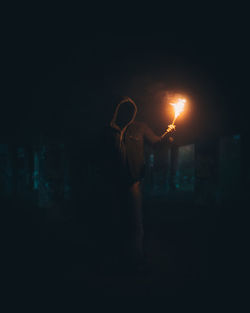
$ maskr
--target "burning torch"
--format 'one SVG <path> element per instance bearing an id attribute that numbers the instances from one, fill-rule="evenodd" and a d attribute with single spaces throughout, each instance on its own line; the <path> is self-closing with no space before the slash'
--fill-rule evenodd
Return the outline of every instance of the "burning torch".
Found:
<path id="1" fill-rule="evenodd" d="M 186 103 L 186 99 L 179 97 L 177 98 L 175 98 L 173 102 L 170 102 L 170 105 L 172 105 L 174 109 L 174 117 L 173 121 L 170 125 L 169 124 L 167 129 L 161 137 L 163 138 L 167 134 L 170 132 L 175 130 L 176 128 L 175 122 L 177 118 L 181 113 L 184 109 L 185 103 Z"/>

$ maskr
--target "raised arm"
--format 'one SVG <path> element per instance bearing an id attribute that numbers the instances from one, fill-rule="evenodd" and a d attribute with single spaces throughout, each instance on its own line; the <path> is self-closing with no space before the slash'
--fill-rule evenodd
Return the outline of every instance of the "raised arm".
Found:
<path id="1" fill-rule="evenodd" d="M 153 145 L 162 142 L 166 142 L 170 143 L 173 142 L 173 138 L 168 134 L 165 133 L 161 136 L 157 136 L 145 123 L 144 126 L 144 136 L 147 141 L 151 144 Z"/>
<path id="2" fill-rule="evenodd" d="M 156 135 L 146 124 L 143 124 L 144 133 L 144 137 L 149 143 L 153 145 L 154 144 L 159 143 L 161 141 L 161 137 Z"/>

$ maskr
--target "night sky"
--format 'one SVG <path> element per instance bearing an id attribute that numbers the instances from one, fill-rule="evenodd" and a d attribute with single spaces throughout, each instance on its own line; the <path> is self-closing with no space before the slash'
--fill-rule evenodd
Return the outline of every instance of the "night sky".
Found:
<path id="1" fill-rule="evenodd" d="M 77 8 L 61 8 L 22 7 L 14 13 L 5 25 L 6 51 L 6 80 L 11 82 L 6 106 L 2 105 L 1 124 L 7 136 L 16 136 L 27 139 L 45 133 L 55 136 L 63 136 L 71 132 L 93 133 L 108 121 L 113 110 L 114 95 L 127 95 L 135 99 L 140 109 L 147 111 L 146 120 L 156 132 L 162 131 L 164 120 L 158 123 L 162 110 L 162 101 L 165 89 L 175 89 L 187 93 L 191 100 L 189 115 L 180 124 L 179 129 L 186 129 L 191 139 L 199 137 L 198 133 L 202 134 L 233 133 L 242 131 L 246 122 L 240 123 L 241 109 L 247 113 L 247 94 L 248 68 L 247 27 L 242 9 L 228 8 L 204 8 L 199 11 L 191 10 L 173 11 L 169 10 L 166 16 L 166 21 L 156 14 L 139 22 L 144 13 L 137 14 L 135 11 L 130 15 L 109 11 L 108 15 L 100 7 L 88 14 L 88 10 L 77 12 Z M 156 27 L 158 20 L 162 24 Z"/>

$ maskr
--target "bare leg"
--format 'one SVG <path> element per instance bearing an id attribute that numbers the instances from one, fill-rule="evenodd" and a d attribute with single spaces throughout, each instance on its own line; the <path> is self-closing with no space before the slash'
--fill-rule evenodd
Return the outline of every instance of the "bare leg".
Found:
<path id="1" fill-rule="evenodd" d="M 142 198 L 140 182 L 138 181 L 131 186 L 129 191 L 130 195 L 130 200 L 132 212 L 132 216 L 133 220 L 132 222 L 133 226 L 133 246 L 135 253 L 136 259 L 139 261 L 143 259 L 144 257 L 144 249 L 143 245 L 144 235 L 143 223 L 142 204 Z"/>

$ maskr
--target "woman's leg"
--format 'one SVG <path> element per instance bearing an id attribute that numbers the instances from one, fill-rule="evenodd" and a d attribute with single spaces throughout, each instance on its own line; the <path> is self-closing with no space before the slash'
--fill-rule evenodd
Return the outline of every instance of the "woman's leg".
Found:
<path id="1" fill-rule="evenodd" d="M 136 259 L 139 261 L 143 260 L 144 256 L 144 234 L 143 221 L 142 202 L 142 198 L 140 182 L 138 181 L 131 186 L 129 191 L 130 195 L 130 203 L 132 211 L 132 219 L 133 236 L 132 240 L 133 240 L 132 244 Z"/>

